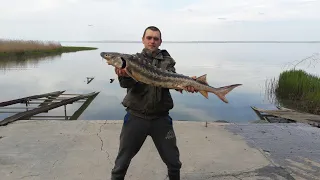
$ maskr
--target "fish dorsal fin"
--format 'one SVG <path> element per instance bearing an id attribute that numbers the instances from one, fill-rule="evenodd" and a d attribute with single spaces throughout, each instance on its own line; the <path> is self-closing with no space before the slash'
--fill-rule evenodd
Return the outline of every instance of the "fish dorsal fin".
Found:
<path id="1" fill-rule="evenodd" d="M 196 78 L 196 81 L 200 82 L 204 84 L 208 85 L 206 78 L 206 74 L 205 74 L 201 76 Z"/>

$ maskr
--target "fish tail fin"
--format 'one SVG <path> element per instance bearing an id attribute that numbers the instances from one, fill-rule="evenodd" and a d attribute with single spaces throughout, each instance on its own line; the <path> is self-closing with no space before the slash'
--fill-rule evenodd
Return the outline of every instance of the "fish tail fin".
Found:
<path id="1" fill-rule="evenodd" d="M 228 103 L 228 101 L 225 96 L 231 91 L 235 88 L 243 84 L 232 84 L 234 85 L 230 85 L 218 88 L 212 88 L 212 90 L 210 91 L 199 91 L 207 100 L 208 98 L 208 92 L 214 93 L 216 95 L 220 98 L 223 102 Z M 207 74 L 204 74 L 204 75 L 197 77 L 198 78 L 194 79 L 202 84 L 206 85 L 210 86 L 209 85 L 206 78 Z"/>
<path id="2" fill-rule="evenodd" d="M 217 88 L 212 89 L 214 90 L 208 91 L 212 93 L 213 93 L 218 96 L 218 98 L 222 100 L 223 102 L 228 103 L 228 101 L 226 97 L 225 96 L 231 91 L 235 88 L 242 85 L 243 84 L 234 84 L 230 85 Z"/>

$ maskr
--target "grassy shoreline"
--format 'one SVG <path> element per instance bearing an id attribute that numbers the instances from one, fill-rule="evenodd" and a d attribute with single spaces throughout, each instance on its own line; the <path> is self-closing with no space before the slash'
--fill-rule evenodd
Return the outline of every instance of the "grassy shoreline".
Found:
<path id="1" fill-rule="evenodd" d="M 320 77 L 308 73 L 302 70 L 289 70 L 281 73 L 278 79 L 270 82 L 269 86 L 268 91 L 274 95 L 279 103 L 286 107 L 301 111 L 320 115 Z"/>
<path id="2" fill-rule="evenodd" d="M 22 56 L 28 56 L 52 54 L 60 54 L 68 52 L 72 52 L 88 50 L 94 50 L 99 48 L 92 47 L 88 47 L 68 46 L 62 46 L 59 42 L 45 41 L 37 41 L 9 40 L 0 40 L 0 57 Z"/>

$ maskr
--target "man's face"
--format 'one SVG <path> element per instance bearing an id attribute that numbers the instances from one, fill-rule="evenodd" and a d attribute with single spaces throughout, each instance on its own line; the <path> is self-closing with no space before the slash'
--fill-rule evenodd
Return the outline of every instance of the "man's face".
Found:
<path id="1" fill-rule="evenodd" d="M 145 35 L 142 39 L 143 43 L 145 47 L 146 48 L 152 51 L 154 51 L 158 49 L 162 42 L 162 40 L 160 38 L 160 32 L 156 31 L 151 31 L 153 30 L 148 29 L 145 34 Z"/>

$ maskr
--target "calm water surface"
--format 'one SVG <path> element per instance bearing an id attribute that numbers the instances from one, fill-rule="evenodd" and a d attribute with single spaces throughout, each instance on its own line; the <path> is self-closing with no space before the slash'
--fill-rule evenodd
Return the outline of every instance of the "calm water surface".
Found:
<path id="1" fill-rule="evenodd" d="M 170 115 L 175 119 L 184 120 L 208 121 L 225 120 L 232 122 L 246 122 L 258 119 L 249 106 L 255 106 L 263 108 L 275 108 L 265 95 L 265 83 L 267 79 L 277 78 L 280 72 L 288 68 L 288 63 L 300 60 L 320 51 L 320 44 L 245 44 L 234 44 L 222 43 L 210 44 L 206 43 L 200 44 L 165 43 L 160 47 L 167 49 L 177 62 L 176 66 L 177 72 L 192 76 L 199 76 L 207 73 L 207 82 L 215 87 L 238 83 L 244 84 L 227 95 L 230 104 L 225 104 L 212 94 L 206 99 L 200 94 L 185 93 L 181 94 L 172 90 L 175 106 Z M 39 59 L 31 59 L 25 62 L 9 61 L 0 61 L 0 85 L 1 89 L 0 102 L 20 97 L 66 89 L 66 93 L 87 93 L 99 90 L 100 93 L 79 119 L 95 120 L 106 119 L 123 119 L 125 111 L 121 102 L 127 91 L 119 86 L 117 79 L 114 83 L 110 83 L 110 78 L 116 78 L 113 68 L 105 63 L 99 55 L 101 51 L 115 51 L 127 53 L 141 52 L 142 44 L 136 43 L 70 43 L 62 45 L 88 46 L 98 47 L 98 50 L 72 53 L 65 53 L 61 56 Z M 308 64 L 304 63 L 301 67 L 312 73 L 320 74 L 319 66 L 306 68 Z M 67 105 L 68 116 L 81 105 L 78 104 Z M 63 109 L 59 108 L 48 113 L 51 115 L 63 115 Z M 87 84 L 86 77 L 96 77 L 91 83 Z M 9 114 L 0 114 L 1 120 Z"/>

